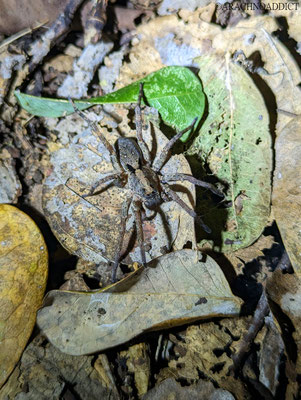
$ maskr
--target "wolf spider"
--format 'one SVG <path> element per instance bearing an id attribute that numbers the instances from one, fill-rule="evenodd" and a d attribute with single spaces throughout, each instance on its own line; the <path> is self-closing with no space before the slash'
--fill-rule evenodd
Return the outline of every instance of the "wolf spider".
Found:
<path id="1" fill-rule="evenodd" d="M 129 195 L 122 205 L 120 233 L 113 266 L 112 277 L 112 281 L 115 282 L 118 265 L 119 265 L 129 209 L 132 203 L 135 220 L 138 244 L 140 249 L 142 266 L 146 266 L 146 259 L 144 243 L 143 224 L 141 214 L 142 207 L 144 208 L 155 211 L 157 206 L 166 201 L 174 201 L 181 207 L 209 234 L 211 231 L 194 210 L 189 207 L 177 194 L 169 185 L 168 182 L 183 181 L 188 181 L 192 184 L 206 188 L 219 196 L 220 193 L 212 184 L 199 180 L 188 174 L 179 173 L 164 175 L 161 170 L 165 163 L 168 161 L 171 149 L 184 133 L 192 129 L 196 122 L 197 118 L 186 128 L 174 135 L 165 146 L 158 157 L 154 160 L 151 159 L 150 151 L 142 135 L 142 125 L 141 102 L 143 95 L 143 85 L 141 82 L 138 99 L 135 109 L 135 120 L 137 137 L 137 141 L 131 138 L 118 138 L 116 144 L 116 149 L 111 145 L 101 132 L 96 124 L 89 120 L 84 113 L 77 109 L 74 103 L 70 100 L 75 110 L 89 125 L 94 133 L 100 140 L 110 154 L 112 164 L 116 172 L 105 177 L 97 181 L 91 188 L 88 194 L 82 195 L 82 197 L 93 196 L 97 188 L 101 185 L 108 182 L 117 186 L 127 188 Z"/>

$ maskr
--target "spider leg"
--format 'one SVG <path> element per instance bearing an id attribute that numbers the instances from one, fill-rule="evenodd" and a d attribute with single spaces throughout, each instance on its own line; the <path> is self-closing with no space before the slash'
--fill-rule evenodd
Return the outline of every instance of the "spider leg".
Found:
<path id="1" fill-rule="evenodd" d="M 208 233 L 211 233 L 211 230 L 196 213 L 193 209 L 192 209 L 178 196 L 176 192 L 171 189 L 165 182 L 163 185 L 162 183 L 162 187 L 167 196 L 172 200 L 179 204 L 181 208 L 182 208 L 202 227 L 202 229 Z"/>
<path id="2" fill-rule="evenodd" d="M 90 190 L 87 194 L 82 195 L 83 198 L 91 196 L 93 196 L 94 193 L 97 187 L 98 187 L 102 184 L 109 181 L 113 180 L 118 180 L 119 178 L 119 174 L 113 174 L 106 176 L 93 184 Z"/>
<path id="3" fill-rule="evenodd" d="M 118 160 L 116 152 L 114 148 L 105 137 L 100 130 L 97 124 L 89 119 L 82 111 L 77 108 L 75 104 L 71 98 L 69 98 L 69 100 L 73 107 L 75 112 L 76 112 L 87 122 L 89 127 L 91 127 L 92 133 L 98 138 L 108 151 L 110 154 L 113 167 L 119 171 L 122 169 Z"/>
<path id="4" fill-rule="evenodd" d="M 122 250 L 122 246 L 123 244 L 125 231 L 127 218 L 128 216 L 128 211 L 132 200 L 133 199 L 129 198 L 123 202 L 122 207 L 121 214 L 120 235 L 119 233 L 118 247 L 116 250 L 112 272 L 112 282 L 115 283 L 116 281 L 116 277 L 118 266 L 119 266 L 120 256 Z"/>
<path id="5" fill-rule="evenodd" d="M 136 127 L 137 139 L 139 146 L 140 147 L 144 158 L 148 166 L 149 165 L 151 164 L 151 159 L 150 152 L 142 136 L 142 119 L 141 106 L 141 102 L 143 95 L 143 83 L 140 83 L 140 86 L 138 100 L 137 105 L 135 108 L 135 121 Z"/>
<path id="6" fill-rule="evenodd" d="M 221 197 L 224 197 L 223 193 L 216 189 L 214 185 L 201 180 L 199 180 L 190 175 L 182 173 L 178 173 L 174 174 L 167 174 L 162 177 L 163 184 L 164 183 L 175 181 L 188 181 L 193 184 L 197 186 L 200 186 L 208 189 L 215 194 Z"/>
<path id="7" fill-rule="evenodd" d="M 159 172 L 164 165 L 168 159 L 170 150 L 174 145 L 181 137 L 183 134 L 193 128 L 194 125 L 197 120 L 197 116 L 193 121 L 190 126 L 179 132 L 170 139 L 161 152 L 158 158 L 156 158 L 153 164 L 153 169 L 155 172 Z"/>
<path id="8" fill-rule="evenodd" d="M 138 200 L 134 200 L 134 204 L 133 202 L 134 207 L 135 225 L 136 223 L 137 235 L 138 243 L 140 248 L 142 265 L 145 266 L 146 264 L 146 259 L 144 243 L 144 239 L 142 222 L 141 213 L 141 202 Z"/>

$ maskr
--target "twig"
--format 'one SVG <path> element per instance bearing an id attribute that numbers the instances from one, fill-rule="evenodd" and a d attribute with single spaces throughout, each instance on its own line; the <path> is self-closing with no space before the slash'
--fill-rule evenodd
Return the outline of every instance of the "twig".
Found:
<path id="1" fill-rule="evenodd" d="M 15 41 L 24 36 L 38 29 L 44 25 L 49 21 L 47 20 L 46 20 L 43 22 L 35 24 L 33 27 L 26 28 L 20 31 L 4 40 L 0 43 L 0 52 L 6 47 Z"/>
<path id="2" fill-rule="evenodd" d="M 76 11 L 83 1 L 84 0 L 69 0 L 64 10 L 46 32 L 37 40 L 31 44 L 28 54 L 32 56 L 32 58 L 29 63 L 29 72 L 31 72 L 44 58 L 47 55 L 57 39 L 68 30 L 70 24 Z"/>
<path id="3" fill-rule="evenodd" d="M 265 316 L 269 313 L 269 307 L 266 296 L 264 287 L 262 293 L 257 305 L 254 315 L 247 332 L 243 337 L 241 341 L 240 346 L 237 352 L 232 356 L 233 364 L 229 369 L 228 373 L 233 373 L 240 365 L 245 354 L 249 351 L 250 347 L 254 340 L 258 332 L 263 325 Z"/>
<path id="4" fill-rule="evenodd" d="M 55 21 L 41 37 L 33 42 L 29 47 L 27 53 L 31 58 L 28 63 L 24 64 L 21 69 L 17 71 L 15 79 L 11 80 L 10 76 L 5 85 L 3 84 L 4 88 L 0 94 L 0 106 L 3 101 L 2 99 L 7 98 L 12 105 L 16 104 L 16 100 L 14 96 L 14 91 L 17 87 L 21 86 L 27 77 L 37 66 L 49 52 L 59 37 L 68 30 L 68 28 L 72 20 L 74 14 L 83 1 L 84 0 L 69 0 L 69 1 L 64 10 Z"/>
<path id="5" fill-rule="evenodd" d="M 245 354 L 249 351 L 250 347 L 256 336 L 258 332 L 261 328 L 264 322 L 264 319 L 270 311 L 269 305 L 266 296 L 265 289 L 264 287 L 262 293 L 257 305 L 254 315 L 247 332 L 242 339 L 238 351 L 232 356 L 233 364 L 229 369 L 228 373 L 233 373 L 240 365 Z M 285 250 L 282 256 L 277 265 L 275 270 L 279 269 L 283 272 L 288 271 L 291 266 L 288 254 Z"/>

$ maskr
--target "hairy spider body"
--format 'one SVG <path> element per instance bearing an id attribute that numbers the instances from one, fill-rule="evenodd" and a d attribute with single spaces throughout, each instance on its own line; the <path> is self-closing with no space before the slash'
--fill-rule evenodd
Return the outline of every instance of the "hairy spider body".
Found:
<path id="1" fill-rule="evenodd" d="M 157 175 L 150 167 L 146 165 L 140 148 L 135 140 L 131 138 L 118 138 L 116 147 L 119 153 L 119 157 L 120 163 L 126 172 L 128 177 L 128 185 L 133 194 L 139 200 L 144 203 L 147 208 L 153 209 L 163 202 L 160 193 L 160 182 Z"/>
<path id="2" fill-rule="evenodd" d="M 217 193 L 216 189 L 210 184 L 197 180 L 189 174 L 189 167 L 183 155 L 170 156 L 170 151 L 173 145 L 184 133 L 192 128 L 195 121 L 183 131 L 177 133 L 169 142 L 160 132 L 143 137 L 142 130 L 140 102 L 142 94 L 141 88 L 136 114 L 137 139 L 122 137 L 117 138 L 116 143 L 109 142 L 96 125 L 88 121 L 98 145 L 92 145 L 89 137 L 83 137 L 68 149 L 59 150 L 53 159 L 54 170 L 52 175 L 46 180 L 44 188 L 43 205 L 46 216 L 56 236 L 69 251 L 91 261 L 98 262 L 102 259 L 114 262 L 112 280 L 116 280 L 116 271 L 120 262 L 138 261 L 144 265 L 150 259 L 158 256 L 165 252 L 176 242 L 180 249 L 188 240 L 194 243 L 194 221 L 200 224 L 205 231 L 210 231 L 193 209 L 194 203 L 192 192 L 193 185 L 200 185 Z M 169 182 L 181 182 L 179 195 Z M 184 224 L 182 214 L 187 215 Z M 80 114 L 87 121 L 85 114 Z M 136 232 L 133 243 L 133 232 Z"/>

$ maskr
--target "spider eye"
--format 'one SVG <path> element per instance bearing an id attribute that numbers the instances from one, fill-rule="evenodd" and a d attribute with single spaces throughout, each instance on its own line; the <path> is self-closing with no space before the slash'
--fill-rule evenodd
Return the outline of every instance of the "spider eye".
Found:
<path id="1" fill-rule="evenodd" d="M 130 164 L 126 164 L 127 167 L 130 172 L 134 173 L 135 171 L 135 170 Z"/>
<path id="2" fill-rule="evenodd" d="M 152 198 L 156 196 L 156 192 L 154 189 L 151 193 L 147 194 L 146 195 L 147 198 Z"/>

